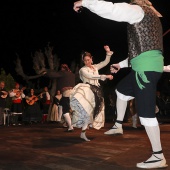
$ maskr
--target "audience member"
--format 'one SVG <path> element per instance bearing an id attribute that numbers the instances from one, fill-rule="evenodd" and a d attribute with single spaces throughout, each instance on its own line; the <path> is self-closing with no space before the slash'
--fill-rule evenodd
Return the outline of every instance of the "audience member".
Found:
<path id="1" fill-rule="evenodd" d="M 4 109 L 6 106 L 6 99 L 8 95 L 8 93 L 5 88 L 5 83 L 6 82 L 2 81 L 0 83 L 0 126 L 3 125 L 3 119 L 4 113 Z"/>

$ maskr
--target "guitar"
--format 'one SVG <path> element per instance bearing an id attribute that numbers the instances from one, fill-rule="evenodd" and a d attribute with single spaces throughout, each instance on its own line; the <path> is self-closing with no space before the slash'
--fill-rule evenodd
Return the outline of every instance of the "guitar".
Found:
<path id="1" fill-rule="evenodd" d="M 0 91 L 0 92 L 4 94 L 1 95 L 1 98 L 5 99 L 8 95 L 9 94 L 5 91 Z"/>
<path id="2" fill-rule="evenodd" d="M 38 97 L 42 95 L 42 94 L 45 92 L 41 93 L 40 94 L 36 96 L 34 95 L 30 97 L 28 98 L 30 99 L 26 99 L 26 103 L 29 105 L 33 105 L 35 102 L 39 100 Z"/>
<path id="3" fill-rule="evenodd" d="M 21 90 L 17 89 L 19 90 L 15 89 L 14 88 L 14 93 L 16 93 L 15 97 L 17 98 L 20 97 L 23 92 L 26 88 L 27 87 L 23 87 Z"/>

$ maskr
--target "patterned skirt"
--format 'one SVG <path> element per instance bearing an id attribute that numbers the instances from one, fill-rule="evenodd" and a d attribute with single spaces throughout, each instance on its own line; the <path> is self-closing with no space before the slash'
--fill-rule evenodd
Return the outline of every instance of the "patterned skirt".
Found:
<path id="1" fill-rule="evenodd" d="M 78 127 L 79 128 L 83 127 L 84 124 L 91 124 L 93 128 L 97 129 L 98 130 L 102 127 L 104 127 L 105 116 L 104 113 L 104 101 L 103 97 L 100 97 L 100 93 L 99 95 L 95 95 L 98 93 L 94 92 L 96 93 L 93 92 L 97 90 L 95 89 L 94 91 L 94 85 L 92 88 L 90 84 L 79 83 L 74 87 L 72 92 L 70 96 L 70 106 L 73 112 L 72 119 L 72 123 L 74 127 Z M 96 98 L 97 99 L 101 98 L 100 99 L 102 98 L 102 100 L 101 102 L 97 102 Z M 99 113 L 94 113 L 94 111 L 96 111 Z M 100 109 L 96 109 L 97 106 Z"/>

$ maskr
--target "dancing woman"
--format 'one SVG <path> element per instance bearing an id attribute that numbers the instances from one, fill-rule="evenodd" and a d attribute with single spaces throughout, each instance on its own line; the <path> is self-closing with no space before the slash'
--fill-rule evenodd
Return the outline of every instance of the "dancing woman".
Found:
<path id="1" fill-rule="evenodd" d="M 86 137 L 85 133 L 87 128 L 90 123 L 94 129 L 99 129 L 104 126 L 104 122 L 105 118 L 104 113 L 104 99 L 102 95 L 102 91 L 98 80 L 102 80 L 103 81 L 107 79 L 112 80 L 114 76 L 110 75 L 99 75 L 98 69 L 99 70 L 107 65 L 110 61 L 110 59 L 113 53 L 110 49 L 109 46 L 104 46 L 104 48 L 106 52 L 106 56 L 105 60 L 97 64 L 91 64 L 93 63 L 92 56 L 89 52 L 84 52 L 82 55 L 82 59 L 85 65 L 81 68 L 79 72 L 80 78 L 81 79 L 83 83 L 79 83 L 74 87 L 70 97 L 70 104 L 72 111 L 73 109 L 73 114 L 72 123 L 74 127 L 82 128 L 82 131 L 80 137 L 86 141 L 91 141 Z"/>

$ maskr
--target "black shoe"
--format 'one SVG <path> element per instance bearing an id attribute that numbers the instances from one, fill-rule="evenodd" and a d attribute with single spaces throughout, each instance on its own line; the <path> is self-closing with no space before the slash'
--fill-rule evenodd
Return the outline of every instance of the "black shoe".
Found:
<path id="1" fill-rule="evenodd" d="M 73 129 L 68 129 L 64 132 L 73 132 L 75 130 Z"/>

